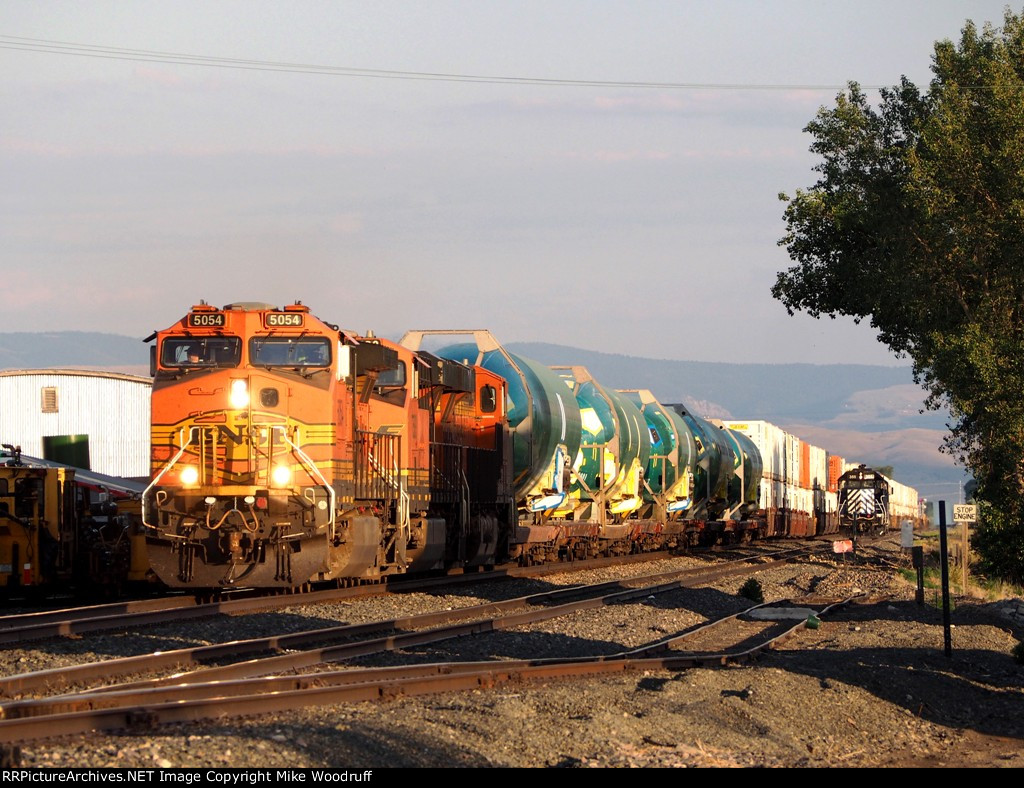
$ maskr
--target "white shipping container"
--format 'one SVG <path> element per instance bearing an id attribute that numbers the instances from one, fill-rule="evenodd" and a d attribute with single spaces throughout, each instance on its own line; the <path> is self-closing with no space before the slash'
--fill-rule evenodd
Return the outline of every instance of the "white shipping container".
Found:
<path id="1" fill-rule="evenodd" d="M 784 480 L 785 468 L 785 432 L 775 425 L 765 421 L 756 420 L 750 421 L 740 421 L 734 420 L 721 422 L 725 427 L 743 433 L 752 441 L 760 454 L 762 459 L 764 476 L 770 479 L 777 480 Z"/>
<path id="2" fill-rule="evenodd" d="M 763 475 L 759 491 L 759 509 L 782 509 L 810 513 L 821 508 L 821 497 L 813 494 L 814 490 L 827 490 L 829 453 L 823 448 L 812 445 L 807 445 L 808 463 L 804 477 L 809 487 L 801 492 L 801 473 L 804 445 L 800 438 L 767 421 L 759 420 L 716 420 L 716 423 L 746 435 L 754 444 L 760 453 L 763 465 Z M 916 517 L 918 509 L 918 491 L 891 480 L 890 509 L 894 517 L 898 511 L 902 517 Z M 825 512 L 835 512 L 837 508 L 837 493 L 826 493 Z M 861 466 L 860 461 L 844 460 L 842 473 Z"/>
<path id="3" fill-rule="evenodd" d="M 791 503 L 789 508 L 794 511 L 810 515 L 814 512 L 814 492 L 796 485 L 792 485 L 789 491 L 789 496 Z"/>
<path id="4" fill-rule="evenodd" d="M 760 486 L 760 495 L 759 508 L 767 510 L 771 510 L 784 508 L 784 497 L 785 487 L 783 482 L 777 480 L 762 478 Z"/>
<path id="5" fill-rule="evenodd" d="M 810 448 L 810 462 L 809 475 L 811 488 L 822 490 L 827 489 L 828 483 L 828 467 L 827 452 L 823 448 L 811 445 Z"/>
<path id="6" fill-rule="evenodd" d="M 785 432 L 785 460 L 786 466 L 783 477 L 786 482 L 795 486 L 800 484 L 800 472 L 801 464 L 802 442 L 797 436 Z"/>
<path id="7" fill-rule="evenodd" d="M 918 492 L 914 489 L 887 477 L 890 485 L 889 501 L 890 517 L 893 523 L 897 523 L 900 519 L 916 518 L 918 514 Z"/>

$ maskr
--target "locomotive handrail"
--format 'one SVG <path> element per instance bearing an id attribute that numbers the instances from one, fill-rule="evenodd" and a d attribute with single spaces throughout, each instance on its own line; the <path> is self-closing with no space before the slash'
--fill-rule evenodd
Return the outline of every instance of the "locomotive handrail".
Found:
<path id="1" fill-rule="evenodd" d="M 370 466 L 376 472 L 378 477 L 388 486 L 398 491 L 400 486 L 398 478 L 399 470 L 396 462 L 393 469 L 394 473 L 390 474 L 385 473 L 385 466 L 377 458 L 371 449 L 367 454 L 367 459 Z M 376 433 L 365 432 L 363 433 L 372 435 Z"/>
<path id="2" fill-rule="evenodd" d="M 333 537 L 335 518 L 336 494 L 334 489 L 326 480 L 320 470 L 308 455 L 288 437 L 285 426 L 275 425 L 271 429 L 280 432 L 285 442 L 291 447 L 302 463 L 311 469 L 311 475 L 315 475 L 322 486 L 326 488 L 329 498 L 329 518 L 328 523 L 329 531 Z"/>
<path id="3" fill-rule="evenodd" d="M 147 502 L 150 491 L 158 484 L 163 477 L 177 462 L 187 449 L 193 443 L 193 434 L 197 427 L 190 427 L 188 433 L 188 439 L 174 456 L 154 478 L 142 493 L 141 507 L 142 511 L 142 520 L 143 526 L 155 529 L 159 526 L 147 523 L 147 513 L 148 509 Z"/>
<path id="4" fill-rule="evenodd" d="M 403 564 L 407 564 L 405 557 L 405 550 L 411 538 L 411 498 L 406 488 L 405 478 L 401 476 L 398 467 L 397 469 L 397 458 L 395 471 L 397 475 L 399 496 L 398 511 L 398 525 L 403 538 L 404 543 L 401 550 Z"/>
<path id="5" fill-rule="evenodd" d="M 460 503 L 460 508 L 462 512 L 462 528 L 469 528 L 471 505 L 471 492 L 468 480 L 465 474 L 464 469 L 460 467 L 458 471 L 460 478 L 462 495 L 462 499 Z"/>

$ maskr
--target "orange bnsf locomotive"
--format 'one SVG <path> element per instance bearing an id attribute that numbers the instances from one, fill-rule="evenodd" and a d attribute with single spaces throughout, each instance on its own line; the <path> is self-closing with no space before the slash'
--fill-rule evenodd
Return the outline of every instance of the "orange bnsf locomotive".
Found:
<path id="1" fill-rule="evenodd" d="M 237 303 L 218 309 L 201 302 L 171 328 L 155 333 L 152 350 L 152 480 L 142 498 L 150 566 L 171 587 L 215 588 L 228 586 L 295 587 L 311 581 L 372 579 L 392 573 L 490 565 L 507 553 L 512 500 L 506 475 L 510 447 L 503 437 L 505 381 L 493 372 L 405 348 L 374 336 L 356 337 L 316 318 L 300 303 L 280 308 L 261 303 Z"/>

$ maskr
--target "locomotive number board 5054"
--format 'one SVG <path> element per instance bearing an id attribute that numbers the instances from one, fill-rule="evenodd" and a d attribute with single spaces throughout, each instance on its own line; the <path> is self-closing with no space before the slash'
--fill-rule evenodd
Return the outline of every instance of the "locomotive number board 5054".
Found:
<path id="1" fill-rule="evenodd" d="M 201 313 L 190 313 L 188 316 L 188 325 L 191 327 L 221 327 L 225 326 L 225 315 L 220 312 L 203 312 Z"/>
<path id="2" fill-rule="evenodd" d="M 270 312 L 265 314 L 265 324 L 267 328 L 286 327 L 302 327 L 304 315 L 292 313 L 284 313 Z"/>

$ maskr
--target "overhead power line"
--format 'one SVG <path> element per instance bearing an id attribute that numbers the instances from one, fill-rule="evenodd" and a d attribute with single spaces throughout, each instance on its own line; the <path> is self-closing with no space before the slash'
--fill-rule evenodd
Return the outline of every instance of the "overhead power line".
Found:
<path id="1" fill-rule="evenodd" d="M 361 68 L 263 60 L 219 57 L 153 50 L 134 49 L 0 35 L 0 49 L 23 51 L 58 55 L 260 71 L 311 74 L 357 78 L 552 86 L 676 90 L 844 90 L 848 85 L 819 84 L 690 83 L 670 82 L 594 80 L 484 75 Z M 882 86 L 860 86 L 865 89 L 878 89 Z"/>

